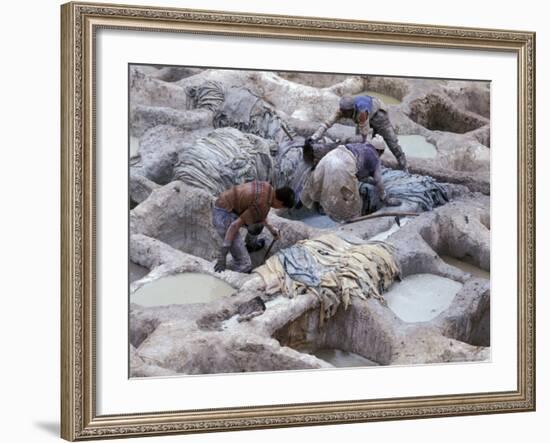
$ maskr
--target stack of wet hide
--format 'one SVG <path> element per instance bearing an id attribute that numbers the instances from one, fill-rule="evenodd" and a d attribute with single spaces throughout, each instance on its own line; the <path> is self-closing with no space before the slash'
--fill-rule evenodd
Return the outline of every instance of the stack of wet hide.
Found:
<path id="1" fill-rule="evenodd" d="M 205 108 L 214 112 L 213 121 L 214 128 L 232 127 L 244 132 L 280 143 L 292 137 L 288 126 L 278 114 L 273 106 L 247 88 L 240 86 L 232 86 L 225 89 L 219 82 L 209 81 L 201 85 L 187 88 L 188 102 L 194 108 Z"/>
<path id="2" fill-rule="evenodd" d="M 408 202 L 410 207 L 423 211 L 429 211 L 436 207 L 444 204 L 449 201 L 446 184 L 437 182 L 433 177 L 411 174 L 404 171 L 391 169 L 382 167 L 382 177 L 386 193 L 388 197 L 397 199 L 403 202 Z M 363 202 L 363 214 L 373 213 L 384 206 L 377 191 L 374 185 L 366 183 L 361 183 L 360 188 L 360 192 Z"/>
<path id="3" fill-rule="evenodd" d="M 273 163 L 270 153 L 270 145 L 266 140 L 251 134 L 245 134 L 233 128 L 216 129 L 207 136 L 199 139 L 181 152 L 174 171 L 174 179 L 182 181 L 188 185 L 206 190 L 213 195 L 217 195 L 233 186 L 254 180 L 271 181 L 273 169 Z"/>
<path id="4" fill-rule="evenodd" d="M 281 293 L 290 298 L 306 293 L 311 293 L 319 297 L 321 305 L 321 321 L 323 322 L 335 314 L 340 304 L 347 308 L 352 297 L 366 298 L 373 297 L 384 303 L 383 294 L 400 274 L 399 268 L 393 254 L 392 246 L 382 242 L 371 242 L 355 244 L 334 234 L 327 234 L 314 239 L 300 241 L 291 247 L 280 251 L 269 259 L 265 264 L 255 270 L 265 281 L 267 295 Z"/>

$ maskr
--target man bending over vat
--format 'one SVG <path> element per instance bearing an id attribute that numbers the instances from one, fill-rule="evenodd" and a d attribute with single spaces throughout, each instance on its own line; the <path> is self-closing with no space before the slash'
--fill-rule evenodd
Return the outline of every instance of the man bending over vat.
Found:
<path id="1" fill-rule="evenodd" d="M 310 140 L 306 140 L 303 150 L 303 156 L 305 163 L 311 165 L 313 170 L 305 184 L 301 196 L 302 203 L 309 208 L 322 208 L 325 213 L 335 221 L 345 221 L 363 215 L 364 204 L 362 190 L 367 190 L 366 183 L 373 183 L 380 200 L 385 206 L 399 206 L 402 202 L 387 195 L 381 174 L 380 152 L 384 150 L 384 143 L 382 138 L 377 136 L 369 142 L 361 143 L 350 143 L 342 145 L 337 143 L 325 144 L 321 143 L 311 144 Z"/>
<path id="2" fill-rule="evenodd" d="M 403 170 L 408 170 L 407 161 L 406 157 L 400 145 L 394 129 L 390 121 L 384 105 L 380 99 L 366 95 L 354 96 L 343 96 L 340 100 L 339 107 L 331 117 L 319 127 L 315 133 L 310 138 L 310 142 L 314 143 L 318 141 L 329 128 L 342 118 L 350 118 L 356 123 L 356 134 L 362 136 L 362 141 L 366 142 L 369 135 L 369 131 L 372 126 L 373 132 L 373 136 L 379 134 L 385 141 L 398 162 L 399 168 Z"/>
<path id="3" fill-rule="evenodd" d="M 223 272 L 227 267 L 227 255 L 229 251 L 234 259 L 234 270 L 238 272 L 249 273 L 252 269 L 251 259 L 248 250 L 258 250 L 264 246 L 263 240 L 258 240 L 257 236 L 265 225 L 275 239 L 279 238 L 279 231 L 267 222 L 267 216 L 271 208 L 292 208 L 295 203 L 295 193 L 290 187 L 282 187 L 275 190 L 267 181 L 253 181 L 239 185 L 234 186 L 221 194 L 216 200 L 213 210 L 213 224 L 219 235 L 223 238 L 223 242 L 218 259 L 215 265 L 215 272 Z M 240 227 L 246 227 L 248 231 L 245 242 L 239 234 Z"/>

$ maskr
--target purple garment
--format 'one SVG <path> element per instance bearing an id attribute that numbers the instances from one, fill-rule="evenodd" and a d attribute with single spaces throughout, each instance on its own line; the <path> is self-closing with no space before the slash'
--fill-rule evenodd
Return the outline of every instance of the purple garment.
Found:
<path id="1" fill-rule="evenodd" d="M 370 177 L 374 177 L 375 171 L 379 167 L 380 161 L 377 151 L 370 143 L 353 143 L 345 145 L 347 149 L 351 151 L 356 158 L 358 170 L 356 176 L 361 181 L 366 181 Z"/>

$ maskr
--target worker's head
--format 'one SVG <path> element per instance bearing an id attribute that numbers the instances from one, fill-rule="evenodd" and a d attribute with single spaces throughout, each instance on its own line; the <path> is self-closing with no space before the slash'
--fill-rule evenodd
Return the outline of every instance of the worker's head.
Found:
<path id="1" fill-rule="evenodd" d="M 294 207 L 295 203 L 295 194 L 292 188 L 287 186 L 276 189 L 275 193 L 275 197 L 272 203 L 272 207 L 277 209 L 282 208 L 290 208 Z"/>
<path id="2" fill-rule="evenodd" d="M 253 236 L 257 236 L 260 235 L 264 227 L 265 226 L 261 223 L 257 223 L 255 224 L 247 225 L 246 227 L 249 234 Z"/>
<path id="3" fill-rule="evenodd" d="M 342 96 L 339 102 L 339 106 L 341 113 L 345 116 L 351 116 L 353 113 L 355 106 L 354 99 L 352 96 L 346 95 L 347 96 Z"/>
<path id="4" fill-rule="evenodd" d="M 339 104 L 340 110 L 345 117 L 352 117 L 356 113 L 362 114 L 366 114 L 367 118 L 372 112 L 373 104 L 373 100 L 371 96 L 366 95 L 362 95 L 354 97 L 346 95 L 341 98 Z"/>
<path id="5" fill-rule="evenodd" d="M 374 147 L 379 155 L 381 155 L 384 153 L 386 146 L 384 139 L 378 133 L 370 142 L 373 147 L 374 145 Z"/>

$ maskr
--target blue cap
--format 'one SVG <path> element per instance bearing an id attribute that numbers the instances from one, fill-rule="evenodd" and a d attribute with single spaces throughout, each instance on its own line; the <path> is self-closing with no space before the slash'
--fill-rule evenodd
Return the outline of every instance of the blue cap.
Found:
<path id="1" fill-rule="evenodd" d="M 355 109 L 359 112 L 365 112 L 365 111 L 370 114 L 371 114 L 372 108 L 373 108 L 373 104 L 372 97 L 366 95 L 364 96 L 359 96 L 355 98 Z"/>

